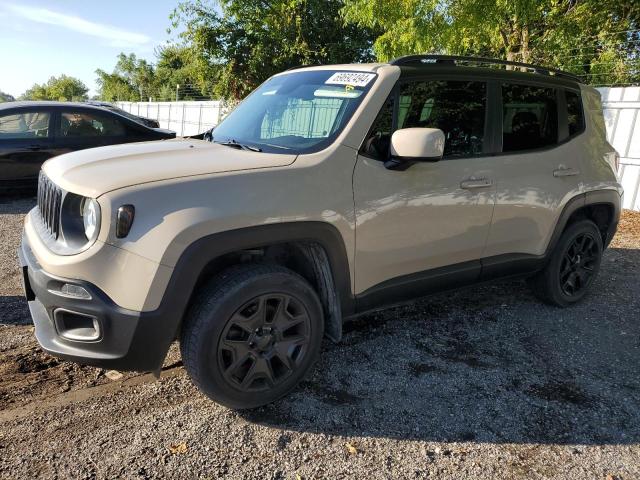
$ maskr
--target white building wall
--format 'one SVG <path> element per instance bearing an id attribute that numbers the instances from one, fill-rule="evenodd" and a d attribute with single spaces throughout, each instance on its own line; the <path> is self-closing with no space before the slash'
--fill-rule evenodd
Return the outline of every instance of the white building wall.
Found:
<path id="1" fill-rule="evenodd" d="M 598 88 L 602 96 L 608 141 L 616 148 L 620 156 L 620 166 L 618 175 L 625 192 L 623 208 L 640 211 L 640 93 L 640 87 L 630 87 Z"/>
<path id="2" fill-rule="evenodd" d="M 116 102 L 117 106 L 133 114 L 158 120 L 161 128 L 169 129 L 175 131 L 178 136 L 185 136 L 199 134 L 218 124 L 225 114 L 225 103 L 221 101 L 180 101 L 178 102 Z"/>

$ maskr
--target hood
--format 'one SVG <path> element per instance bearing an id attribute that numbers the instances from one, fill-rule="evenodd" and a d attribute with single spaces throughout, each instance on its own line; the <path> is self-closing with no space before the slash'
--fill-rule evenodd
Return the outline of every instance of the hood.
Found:
<path id="1" fill-rule="evenodd" d="M 83 150 L 54 157 L 43 165 L 43 170 L 50 179 L 65 190 L 85 196 L 95 198 L 107 192 L 133 185 L 184 177 L 262 168 L 285 166 L 294 163 L 296 156 L 291 154 L 278 154 L 247 151 L 203 141 L 188 139 L 177 139 L 117 145 Z"/>

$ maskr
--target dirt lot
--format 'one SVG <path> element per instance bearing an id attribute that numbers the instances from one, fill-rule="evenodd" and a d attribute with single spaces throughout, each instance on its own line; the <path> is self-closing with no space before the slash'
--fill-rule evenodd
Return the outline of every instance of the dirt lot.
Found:
<path id="1" fill-rule="evenodd" d="M 345 341 L 341 345 L 325 344 L 322 359 L 312 376 L 288 398 L 270 406 L 246 413 L 236 413 L 206 400 L 190 383 L 173 349 L 160 382 L 147 375 L 127 374 L 113 381 L 101 370 L 60 362 L 39 351 L 34 339 L 26 305 L 22 298 L 15 251 L 19 242 L 22 217 L 33 204 L 33 199 L 0 199 L 0 478 L 155 478 L 159 477 L 240 478 L 444 478 L 467 479 L 511 478 L 640 479 L 640 213 L 625 212 L 620 231 L 605 258 L 594 292 L 580 305 L 564 311 L 539 304 L 519 281 L 446 294 L 362 318 L 346 327 Z"/>

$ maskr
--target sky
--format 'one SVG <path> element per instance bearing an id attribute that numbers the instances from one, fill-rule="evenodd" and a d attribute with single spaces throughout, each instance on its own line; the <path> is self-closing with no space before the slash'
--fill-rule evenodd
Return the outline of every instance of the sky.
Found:
<path id="1" fill-rule="evenodd" d="M 169 15 L 179 0 L 0 0 L 0 90 L 17 97 L 35 83 L 44 83 L 52 76 L 66 74 L 81 79 L 90 90 L 90 96 L 96 93 L 95 70 L 99 68 L 111 73 L 120 52 L 131 53 L 151 61 L 155 60 L 154 49 L 176 35 L 169 35 L 166 30 L 170 26 Z"/>

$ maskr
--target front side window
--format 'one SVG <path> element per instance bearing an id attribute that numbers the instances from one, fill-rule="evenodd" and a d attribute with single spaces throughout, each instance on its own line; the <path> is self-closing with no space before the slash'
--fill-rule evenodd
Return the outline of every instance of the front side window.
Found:
<path id="1" fill-rule="evenodd" d="M 100 137 L 125 136 L 125 129 L 124 125 L 115 119 L 102 115 L 98 115 L 88 112 L 66 112 L 61 114 L 61 126 L 60 131 L 62 137 Z"/>
<path id="2" fill-rule="evenodd" d="M 408 83 L 401 86 L 398 98 L 398 107 L 396 129 L 405 128 L 439 128 L 445 133 L 444 157 L 455 157 L 481 155 L 483 150 L 486 109 L 486 84 L 482 82 L 464 81 L 431 81 Z M 388 159 L 391 136 L 394 130 L 393 121 L 394 93 L 387 100 L 374 122 L 370 132 L 362 146 L 361 153 L 380 160 Z"/>
<path id="3" fill-rule="evenodd" d="M 444 132 L 445 136 L 444 157 L 451 157 L 481 155 L 483 151 L 486 109 L 486 83 L 471 81 L 426 81 L 401 85 L 399 97 L 397 128 L 438 128 Z"/>
<path id="4" fill-rule="evenodd" d="M 567 107 L 569 136 L 572 136 L 581 132 L 582 132 L 585 127 L 581 98 L 580 94 L 572 91 L 565 91 L 565 95 Z"/>
<path id="5" fill-rule="evenodd" d="M 502 89 L 503 113 L 503 152 L 527 150 L 545 147 L 556 144 L 558 140 L 558 130 L 556 90 L 552 88 L 539 87 L 511 84 L 503 84 Z"/>
<path id="6" fill-rule="evenodd" d="M 15 139 L 48 137 L 49 133 L 49 126 L 50 114 L 46 112 L 25 112 L 0 116 L 0 139 Z"/>
<path id="7" fill-rule="evenodd" d="M 213 141 L 219 143 L 235 143 L 250 146 L 266 152 L 307 153 L 320 150 L 330 144 L 343 129 L 375 80 L 376 74 L 368 72 L 354 72 L 330 70 L 314 70 L 316 71 L 293 72 L 273 77 L 267 81 L 248 97 L 213 130 Z"/>

